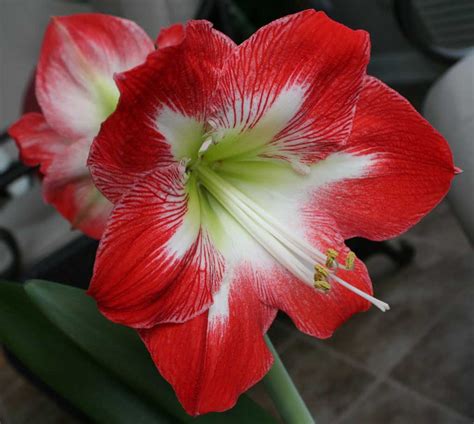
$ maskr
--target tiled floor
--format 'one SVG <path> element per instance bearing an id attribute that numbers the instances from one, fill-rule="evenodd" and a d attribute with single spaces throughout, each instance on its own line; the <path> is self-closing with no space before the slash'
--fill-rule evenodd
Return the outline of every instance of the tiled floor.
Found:
<path id="1" fill-rule="evenodd" d="M 286 317 L 281 316 L 271 330 L 271 336 L 297 386 L 319 424 L 408 424 L 472 424 L 474 417 L 474 288 L 474 269 L 473 252 L 445 202 L 402 238 L 416 247 L 417 254 L 412 264 L 398 271 L 383 257 L 373 257 L 368 262 L 377 296 L 390 303 L 392 310 L 384 314 L 374 309 L 355 317 L 338 330 L 330 340 L 317 340 L 297 332 Z M 22 378 L 0 357 L 0 418 L 4 414 L 3 424 L 39 423 L 44 424 L 77 423 Z M 274 410 L 262 386 L 258 385 L 250 393 L 267 408 Z"/>
<path id="2" fill-rule="evenodd" d="M 63 411 L 45 395 L 41 393 L 16 371 L 10 366 L 2 352 L 0 350 L 0 424 L 79 424 L 79 422 Z"/>

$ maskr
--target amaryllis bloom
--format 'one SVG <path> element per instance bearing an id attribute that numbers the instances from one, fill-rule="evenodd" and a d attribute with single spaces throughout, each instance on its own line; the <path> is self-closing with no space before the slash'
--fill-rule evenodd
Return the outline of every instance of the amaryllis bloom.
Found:
<path id="1" fill-rule="evenodd" d="M 89 162 L 95 184 L 115 206 L 102 238 L 90 290 L 103 314 L 112 320 L 138 329 L 162 375 L 172 384 L 182 404 L 191 415 L 231 408 L 240 394 L 262 378 L 273 362 L 263 337 L 279 309 L 287 313 L 302 332 L 324 339 L 353 314 L 368 309 L 371 303 L 385 311 L 389 305 L 372 297 L 371 283 L 365 267 L 346 247 L 343 240 L 357 235 L 380 241 L 400 234 L 421 219 L 446 194 L 454 174 L 453 158 L 444 139 L 398 94 L 365 72 L 369 56 L 369 37 L 364 31 L 354 31 L 310 10 L 272 22 L 238 46 L 205 21 L 193 21 L 161 31 L 157 51 L 148 56 L 146 63 L 116 78 L 121 95 L 117 109 L 104 124 L 92 147 Z"/>
<path id="2" fill-rule="evenodd" d="M 144 61 L 146 57 L 154 48 L 152 40 L 133 22 L 119 18 L 100 14 L 83 14 L 53 18 L 47 28 L 40 54 L 36 75 L 36 96 L 43 112 L 26 113 L 8 130 L 18 145 L 23 162 L 32 166 L 40 165 L 40 172 L 44 175 L 43 192 L 45 201 L 54 205 L 71 224 L 93 238 L 100 238 L 113 205 L 95 188 L 86 164 L 90 146 L 102 123 L 115 109 L 119 94 L 113 78 L 114 74 L 130 69 Z"/>

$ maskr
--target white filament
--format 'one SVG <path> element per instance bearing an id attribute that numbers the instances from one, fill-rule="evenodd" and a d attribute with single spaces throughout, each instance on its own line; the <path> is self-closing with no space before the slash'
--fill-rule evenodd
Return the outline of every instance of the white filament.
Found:
<path id="1" fill-rule="evenodd" d="M 256 240 L 285 268 L 303 282 L 312 287 L 314 283 L 314 263 L 325 265 L 327 256 L 306 242 L 288 232 L 280 222 L 236 188 L 207 167 L 197 167 L 197 171 L 204 186 L 216 199 L 248 232 Z M 332 273 L 330 278 L 356 294 L 370 302 L 382 311 L 390 309 L 388 304 L 379 300 L 357 288 Z"/>

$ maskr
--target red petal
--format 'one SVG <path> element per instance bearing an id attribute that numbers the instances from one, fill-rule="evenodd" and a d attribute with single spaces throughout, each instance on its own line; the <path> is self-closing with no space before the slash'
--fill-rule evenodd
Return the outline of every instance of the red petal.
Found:
<path id="1" fill-rule="evenodd" d="M 38 113 L 29 113 L 24 115 L 15 123 L 9 129 L 9 134 L 15 141 L 20 151 L 21 160 L 28 166 L 35 166 L 40 165 L 40 172 L 45 173 L 50 165 L 55 155 L 64 150 L 70 143 L 52 129 L 45 120 L 42 114 Z"/>
<path id="2" fill-rule="evenodd" d="M 85 164 L 89 148 L 89 141 L 85 139 L 69 145 L 54 157 L 43 180 L 43 190 L 45 201 L 54 205 L 59 212 L 70 222 L 73 228 L 77 228 L 90 237 L 100 239 L 104 230 L 106 222 L 113 206 L 95 187 Z"/>
<path id="3" fill-rule="evenodd" d="M 181 24 L 175 24 L 171 26 L 163 29 L 159 33 L 157 40 L 157 48 L 162 49 L 168 47 L 175 46 L 180 44 L 185 40 L 186 34 L 185 27 Z"/>
<path id="4" fill-rule="evenodd" d="M 90 167 L 96 184 L 109 199 L 116 202 L 124 191 L 131 185 L 136 177 L 162 164 L 166 165 L 183 158 L 174 156 L 173 146 L 186 149 L 186 144 L 196 145 L 204 132 L 204 125 L 210 106 L 210 97 L 216 86 L 217 70 L 235 45 L 226 37 L 214 29 L 208 21 L 191 21 L 184 29 L 184 35 L 180 43 L 170 32 L 176 33 L 182 27 L 176 26 L 166 30 L 163 36 L 165 48 L 161 48 L 149 57 L 144 65 L 118 76 L 116 80 L 122 95 L 116 110 L 104 124 L 92 147 L 90 158 Z M 174 132 L 182 131 L 186 125 L 193 125 L 198 129 L 183 137 L 167 136 L 167 126 L 171 126 Z M 167 122 L 161 122 L 161 118 L 164 113 L 173 115 L 176 119 L 167 119 Z"/>
<path id="5" fill-rule="evenodd" d="M 357 107 L 353 131 L 344 151 L 355 155 L 374 155 L 376 161 L 367 171 L 365 177 L 340 181 L 321 189 L 315 194 L 314 207 L 326 211 L 333 216 L 344 238 L 360 236 L 376 240 L 381 240 L 399 235 L 416 223 L 435 206 L 439 203 L 449 189 L 455 170 L 450 149 L 443 137 L 428 124 L 403 97 L 376 79 L 371 77 L 366 79 L 366 84 Z"/>
<path id="6" fill-rule="evenodd" d="M 256 280 L 256 287 L 262 300 L 267 304 L 283 311 L 289 315 L 300 331 L 319 338 L 326 338 L 331 336 L 336 329 L 354 314 L 366 310 L 370 307 L 370 303 L 334 281 L 330 280 L 331 288 L 329 292 L 323 293 L 305 284 L 280 267 L 275 267 L 273 271 L 268 271 L 265 276 L 260 279 Z M 304 213 L 308 241 L 320 251 L 325 253 L 328 248 L 332 248 L 339 252 L 339 260 L 343 263 L 349 250 L 345 245 L 342 238 L 337 234 L 335 224 L 330 218 L 317 215 L 314 211 L 307 209 Z M 337 275 L 348 283 L 369 294 L 373 293 L 370 278 L 363 262 L 356 259 L 355 268 L 351 271 L 338 270 Z"/>
<path id="7" fill-rule="evenodd" d="M 111 210 L 111 204 L 98 192 L 93 183 L 86 165 L 86 160 L 89 148 L 89 141 L 85 139 L 72 143 L 66 140 L 52 129 L 46 122 L 44 116 L 38 113 L 30 113 L 25 115 L 9 129 L 9 133 L 15 140 L 20 151 L 21 158 L 25 164 L 32 166 L 40 165 L 40 170 L 45 176 L 43 183 L 43 193 L 46 202 L 54 205 L 59 212 L 76 228 L 93 238 L 99 239 L 104 229 L 107 218 Z"/>
<path id="8" fill-rule="evenodd" d="M 112 90 L 116 90 L 113 78 L 114 73 L 127 70 L 143 62 L 148 54 L 154 49 L 152 40 L 133 22 L 120 18 L 98 14 L 80 14 L 53 18 L 46 31 L 37 68 L 36 91 L 39 102 L 48 122 L 58 132 L 71 139 L 94 136 L 97 132 L 100 124 L 107 116 L 114 105 L 105 104 L 108 100 L 104 94 L 104 86 Z"/>
<path id="9" fill-rule="evenodd" d="M 329 19 L 324 13 L 308 10 L 275 21 L 264 27 L 240 46 L 226 62 L 217 92 L 217 114 L 213 121 L 215 127 L 224 129 L 235 128 L 241 131 L 263 127 L 256 132 L 270 134 L 266 155 L 301 160 L 308 162 L 321 158 L 347 140 L 350 133 L 355 106 L 362 84 L 369 55 L 369 42 L 367 33 L 350 29 Z M 260 138 L 259 134 L 250 140 L 249 147 Z"/>
<path id="10" fill-rule="evenodd" d="M 93 278 L 88 292 L 96 299 L 102 313 L 113 321 L 135 327 L 148 327 L 163 322 L 183 322 L 205 311 L 211 303 L 213 292 L 219 287 L 224 267 L 222 258 L 215 250 L 201 229 L 190 221 L 186 214 L 188 210 L 188 197 L 182 183 L 182 171 L 179 166 L 171 166 L 147 175 L 116 205 L 109 221 L 97 255 Z"/>
<path id="11" fill-rule="evenodd" d="M 272 363 L 272 357 L 262 337 L 274 319 L 276 311 L 262 304 L 257 298 L 251 286 L 251 281 L 254 277 L 251 270 L 240 269 L 233 278 L 229 288 L 225 282 L 216 297 L 220 297 L 209 311 L 183 324 L 172 324 L 157 326 L 148 330 L 140 330 L 141 335 L 149 350 L 160 372 L 173 386 L 181 403 L 189 414 L 196 415 L 214 411 L 222 411 L 232 408 L 236 403 L 238 396 L 260 380 L 268 371 Z"/>

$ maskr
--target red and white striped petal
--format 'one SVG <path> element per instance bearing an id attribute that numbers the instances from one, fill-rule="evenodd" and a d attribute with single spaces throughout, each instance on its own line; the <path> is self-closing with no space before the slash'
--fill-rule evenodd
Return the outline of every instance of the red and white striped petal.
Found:
<path id="1" fill-rule="evenodd" d="M 158 39 L 160 48 L 148 58 L 145 64 L 123 74 L 118 75 L 116 79 L 121 95 L 117 109 L 104 124 L 93 145 L 89 162 L 95 183 L 110 200 L 116 202 L 122 192 L 132 184 L 136 177 L 160 165 L 167 165 L 185 158 L 195 158 L 202 142 L 207 118 L 211 105 L 211 97 L 217 83 L 217 76 L 224 61 L 234 47 L 233 42 L 219 32 L 213 29 L 211 23 L 204 21 L 192 21 L 184 27 L 179 25 L 166 30 Z"/>
<path id="2" fill-rule="evenodd" d="M 320 291 L 298 279 L 276 263 L 273 268 L 262 272 L 265 277 L 255 280 L 257 290 L 261 299 L 270 306 L 280 309 L 289 315 L 300 331 L 319 338 L 326 338 L 331 336 L 335 330 L 355 313 L 367 310 L 370 306 L 369 302 L 330 278 L 331 289 L 326 294 Z M 330 218 L 319 215 L 311 209 L 302 210 L 302 219 L 299 224 L 304 227 L 307 241 L 314 247 L 324 253 L 330 248 L 335 249 L 339 254 L 338 259 L 343 263 L 349 251 L 338 233 L 334 221 Z M 373 293 L 370 278 L 363 263 L 357 259 L 353 271 L 339 269 L 336 275 L 346 282 L 370 295 Z"/>
<path id="3" fill-rule="evenodd" d="M 58 211 L 70 222 L 73 228 L 79 229 L 91 238 L 100 239 L 104 230 L 107 219 L 112 209 L 112 205 L 97 189 L 94 185 L 88 169 L 85 165 L 90 143 L 86 138 L 69 145 L 54 156 L 48 168 L 43 181 L 43 193 L 45 201 L 55 206 Z"/>
<path id="4" fill-rule="evenodd" d="M 196 199 L 190 201 L 183 184 L 184 168 L 179 165 L 172 165 L 150 173 L 137 183 L 115 206 L 102 239 L 96 259 L 94 273 L 88 293 L 96 299 L 100 311 L 111 320 L 128 326 L 144 328 L 164 322 L 182 322 L 190 319 L 206 310 L 212 302 L 212 295 L 219 287 L 224 269 L 223 259 L 210 242 L 207 234 L 200 224 L 199 204 L 192 204 Z"/>
<path id="5" fill-rule="evenodd" d="M 9 129 L 9 134 L 15 141 L 20 151 L 21 160 L 28 166 L 40 166 L 40 171 L 44 174 L 47 170 L 55 156 L 66 149 L 70 143 L 65 138 L 54 131 L 48 124 L 41 113 L 29 113 L 24 115 L 14 124 Z"/>
<path id="6" fill-rule="evenodd" d="M 455 170 L 450 149 L 443 137 L 426 122 L 403 97 L 376 79 L 368 77 L 357 106 L 353 129 L 349 142 L 339 154 L 344 155 L 350 154 L 355 161 L 369 159 L 362 174 L 355 178 L 342 178 L 329 184 L 319 186 L 313 195 L 313 209 L 324 210 L 334 218 L 341 233 L 344 238 L 360 236 L 376 240 L 386 239 L 399 235 L 416 223 L 435 206 L 440 202 L 449 189 Z M 333 166 L 333 172 L 338 173 L 337 169 Z"/>
<path id="7" fill-rule="evenodd" d="M 153 42 L 140 27 L 130 21 L 116 17 L 98 14 L 80 14 L 52 18 L 45 35 L 37 69 L 36 92 L 40 105 L 48 123 L 59 133 L 70 139 L 96 136 L 102 121 L 114 110 L 118 96 L 118 91 L 113 80 L 114 73 L 121 72 L 132 68 L 143 62 L 148 54 L 154 49 Z"/>
<path id="8" fill-rule="evenodd" d="M 240 267 L 226 272 L 221 288 L 214 296 L 214 302 L 208 312 L 182 324 L 170 324 L 157 326 L 148 330 L 140 330 L 141 335 L 150 352 L 152 357 L 160 372 L 172 385 L 182 405 L 189 414 L 198 415 L 213 411 L 222 411 L 232 408 L 240 394 L 259 381 L 268 371 L 273 361 L 271 354 L 262 338 L 276 315 L 276 310 L 266 306 L 259 301 L 252 287 L 252 281 L 255 277 L 251 268 Z"/>
<path id="9" fill-rule="evenodd" d="M 329 19 L 324 13 L 309 10 L 274 21 L 264 27 L 237 48 L 226 62 L 216 95 L 216 112 L 211 122 L 220 136 L 220 142 L 208 150 L 206 157 L 216 160 L 239 154 L 257 154 L 285 159 L 291 162 L 312 162 L 324 157 L 346 141 L 350 133 L 355 106 L 361 89 L 369 54 L 369 41 L 367 33 L 350 29 Z"/>
<path id="10" fill-rule="evenodd" d="M 71 227 L 79 230 L 88 236 L 95 239 L 100 239 L 105 228 L 107 220 L 112 210 L 112 205 L 95 187 L 90 177 L 86 177 L 69 181 L 57 181 L 49 173 L 44 180 L 43 194 L 46 202 L 55 206 L 59 213 L 63 216 L 71 223 Z"/>

